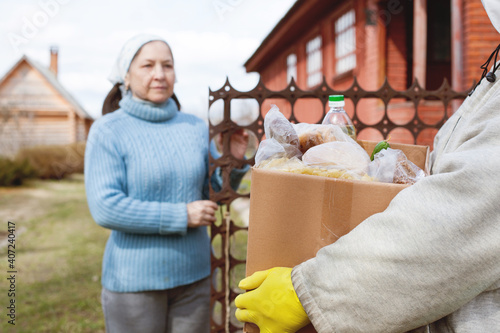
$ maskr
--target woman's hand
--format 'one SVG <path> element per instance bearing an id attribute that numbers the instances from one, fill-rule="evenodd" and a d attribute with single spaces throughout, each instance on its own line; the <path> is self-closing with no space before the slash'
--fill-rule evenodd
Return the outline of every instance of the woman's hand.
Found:
<path id="1" fill-rule="evenodd" d="M 239 159 L 243 159 L 248 146 L 249 137 L 247 132 L 243 129 L 239 129 L 239 130 L 233 133 L 230 138 L 230 149 L 231 153 L 235 158 Z M 223 135 L 218 135 L 218 144 L 221 148 L 223 144 Z"/>
<path id="2" fill-rule="evenodd" d="M 241 129 L 240 129 L 233 134 L 230 139 L 231 154 L 236 158 L 239 159 L 243 159 L 248 146 L 249 137 L 247 132 L 245 130 Z"/>
<path id="3" fill-rule="evenodd" d="M 207 200 L 199 200 L 187 204 L 188 227 L 194 228 L 202 226 L 206 226 L 210 225 L 216 221 L 215 212 L 218 208 L 217 204 L 211 201 Z"/>

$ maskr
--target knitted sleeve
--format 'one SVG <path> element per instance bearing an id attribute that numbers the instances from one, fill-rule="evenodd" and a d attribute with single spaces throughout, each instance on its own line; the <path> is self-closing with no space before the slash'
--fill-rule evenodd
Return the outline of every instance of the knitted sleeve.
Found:
<path id="1" fill-rule="evenodd" d="M 89 134 L 85 155 L 85 182 L 87 199 L 90 211 L 96 223 L 106 228 L 132 233 L 151 234 L 179 234 L 183 235 L 187 233 L 187 211 L 185 203 L 173 203 L 153 201 L 142 201 L 128 196 L 126 192 L 126 167 L 122 155 L 114 142 L 112 133 L 103 126 L 93 126 Z"/>

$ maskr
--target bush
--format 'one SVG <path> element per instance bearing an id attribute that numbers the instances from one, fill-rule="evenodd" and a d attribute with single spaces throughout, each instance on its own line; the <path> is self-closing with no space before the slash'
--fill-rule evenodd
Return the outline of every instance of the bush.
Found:
<path id="1" fill-rule="evenodd" d="M 22 160 L 26 159 L 36 170 L 39 178 L 44 179 L 61 179 L 67 175 L 74 173 L 83 173 L 84 163 L 85 142 L 81 142 L 77 143 L 64 145 L 55 145 L 37 146 L 23 149 L 19 151 L 17 158 Z"/>
<path id="2" fill-rule="evenodd" d="M 28 160 L 12 160 L 4 157 L 0 157 L 0 186 L 17 186 L 22 185 L 24 179 L 33 178 L 36 176 L 35 170 L 29 162 Z"/>

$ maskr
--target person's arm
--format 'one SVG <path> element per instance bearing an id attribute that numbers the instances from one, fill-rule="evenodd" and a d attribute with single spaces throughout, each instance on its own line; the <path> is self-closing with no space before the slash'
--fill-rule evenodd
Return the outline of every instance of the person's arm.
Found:
<path id="1" fill-rule="evenodd" d="M 123 157 L 113 139 L 112 133 L 104 134 L 106 127 L 100 126 L 90 131 L 85 154 L 85 182 L 89 209 L 96 223 L 106 228 L 132 233 L 153 234 L 186 234 L 188 228 L 186 203 L 173 203 L 153 201 L 143 201 L 129 197 L 127 192 L 126 167 Z"/>
<path id="2" fill-rule="evenodd" d="M 243 167 L 238 169 L 232 169 L 231 171 L 229 180 L 231 188 L 235 191 L 237 190 L 240 184 L 242 179 L 249 170 L 250 166 L 248 164 Z M 210 178 L 211 185 L 215 192 L 218 192 L 222 189 L 223 181 L 220 168 L 217 168 L 212 175 L 211 180 Z M 215 159 L 222 157 L 213 141 L 209 143 L 209 152 L 211 156 Z M 244 152 L 248 143 L 248 134 L 246 137 L 246 143 L 242 143 L 240 138 L 235 139 L 240 147 L 241 148 L 237 150 L 242 150 L 244 154 Z M 204 189 L 203 197 L 207 199 L 209 198 L 208 178 L 207 180 Z M 237 158 L 244 158 L 244 155 L 240 153 L 241 156 L 237 156 Z M 207 157 L 207 166 L 208 164 L 208 155 Z"/>
<path id="3" fill-rule="evenodd" d="M 335 243 L 320 250 L 316 257 L 294 268 L 292 272 L 292 282 L 299 298 L 317 332 L 403 332 L 434 321 L 453 312 L 495 283 L 500 278 L 500 225 L 499 221 L 500 211 L 500 182 L 498 176 L 498 167 L 500 163 L 500 117 L 497 113 L 477 122 L 470 122 L 471 114 L 464 116 L 460 123 L 462 130 L 460 142 L 449 142 L 457 147 L 442 155 L 437 166 L 433 168 L 435 175 L 429 176 L 399 193 L 393 200 L 386 211 L 372 216 Z M 498 112 L 500 97 L 494 97 L 480 113 Z"/>

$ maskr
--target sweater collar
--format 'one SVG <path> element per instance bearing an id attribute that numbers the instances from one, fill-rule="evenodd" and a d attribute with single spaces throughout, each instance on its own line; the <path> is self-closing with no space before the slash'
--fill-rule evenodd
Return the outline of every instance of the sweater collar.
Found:
<path id="1" fill-rule="evenodd" d="M 129 92 L 119 103 L 120 108 L 121 108 L 127 113 L 133 116 L 147 121 L 154 122 L 159 122 L 166 121 L 176 116 L 178 109 L 176 104 L 174 100 L 170 98 L 165 102 L 161 104 L 156 104 L 133 97 Z"/>

